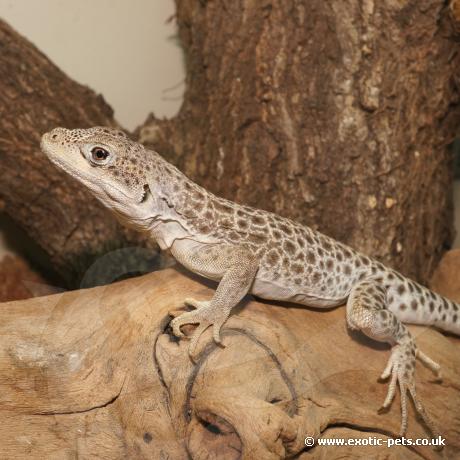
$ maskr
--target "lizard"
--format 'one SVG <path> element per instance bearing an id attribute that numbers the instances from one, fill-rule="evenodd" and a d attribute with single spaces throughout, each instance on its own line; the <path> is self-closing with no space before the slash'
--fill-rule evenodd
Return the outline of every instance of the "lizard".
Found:
<path id="1" fill-rule="evenodd" d="M 391 377 L 386 397 L 381 409 L 389 409 L 399 385 L 401 410 L 401 437 L 407 432 L 407 403 L 409 394 L 418 412 L 432 433 L 437 433 L 435 425 L 417 396 L 415 381 L 415 366 L 417 358 L 440 379 L 440 366 L 419 349 L 405 323 L 428 325 L 460 336 L 460 305 L 403 276 L 395 270 L 327 236 L 297 222 L 270 212 L 238 204 L 213 194 L 191 180 L 156 152 L 132 140 L 121 130 L 104 127 L 85 129 L 56 128 L 42 136 L 41 148 L 51 162 L 85 186 L 126 225 L 147 234 L 156 241 L 161 250 L 168 250 L 178 262 L 197 275 L 219 282 L 211 300 L 184 299 L 185 304 L 196 309 L 174 317 L 170 323 L 174 336 L 184 337 L 181 327 L 188 324 L 197 325 L 190 342 L 189 353 L 192 358 L 199 339 L 205 330 L 211 327 L 214 341 L 221 344 L 220 330 L 233 308 L 249 293 L 262 299 L 292 302 L 310 307 L 325 308 L 346 305 L 346 322 L 351 329 L 359 330 L 372 339 L 391 344 L 391 355 L 382 375 L 383 380 Z"/>

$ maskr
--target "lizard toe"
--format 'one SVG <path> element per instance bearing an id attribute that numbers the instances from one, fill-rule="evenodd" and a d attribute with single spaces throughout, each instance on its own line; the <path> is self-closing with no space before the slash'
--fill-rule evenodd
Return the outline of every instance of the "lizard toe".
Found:
<path id="1" fill-rule="evenodd" d="M 388 363 L 381 377 L 387 378 L 391 374 L 391 379 L 386 398 L 380 410 L 387 409 L 391 404 L 394 398 L 397 386 L 399 386 L 400 392 L 401 418 L 401 424 L 399 436 L 403 436 L 407 433 L 408 419 L 407 395 L 409 393 L 414 403 L 417 412 L 421 417 L 433 436 L 437 436 L 438 432 L 430 417 L 417 397 L 415 383 L 415 363 L 416 355 L 419 353 L 412 341 L 394 346 Z"/>
<path id="2" fill-rule="evenodd" d="M 204 332 L 211 326 L 211 323 L 210 323 L 206 321 L 201 323 L 200 324 L 194 332 L 191 338 L 191 342 L 189 346 L 188 353 L 190 358 L 195 362 L 196 360 L 196 355 L 195 353 L 199 340 Z"/>

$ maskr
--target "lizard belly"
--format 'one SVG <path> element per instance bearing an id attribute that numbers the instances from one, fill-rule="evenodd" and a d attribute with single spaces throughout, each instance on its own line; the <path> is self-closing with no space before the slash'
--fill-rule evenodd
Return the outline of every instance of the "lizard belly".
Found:
<path id="1" fill-rule="evenodd" d="M 254 295 L 267 300 L 275 300 L 286 301 L 312 307 L 321 308 L 328 308 L 345 304 L 346 298 L 329 298 L 326 296 L 318 296 L 306 289 L 284 285 L 273 280 L 256 277 L 251 289 L 250 292 Z"/>

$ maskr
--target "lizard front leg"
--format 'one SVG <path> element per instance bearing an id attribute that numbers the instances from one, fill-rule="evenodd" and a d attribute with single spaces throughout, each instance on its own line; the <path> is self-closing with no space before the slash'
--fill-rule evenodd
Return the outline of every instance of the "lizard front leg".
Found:
<path id="1" fill-rule="evenodd" d="M 195 311 L 183 313 L 171 321 L 171 326 L 174 334 L 179 337 L 185 336 L 180 329 L 185 324 L 199 324 L 192 336 L 188 354 L 192 357 L 200 336 L 208 327 L 213 326 L 213 339 L 220 344 L 220 330 L 230 314 L 232 308 L 237 305 L 248 292 L 255 278 L 259 265 L 258 259 L 246 248 L 224 244 L 217 244 L 208 247 L 200 248 L 189 254 L 174 254 L 177 260 L 194 272 L 212 279 L 221 279 L 212 299 L 207 301 L 200 301 L 186 298 L 185 303 L 196 308 Z"/>
<path id="2" fill-rule="evenodd" d="M 381 378 L 385 379 L 391 376 L 388 393 L 381 409 L 385 409 L 389 407 L 395 395 L 397 384 L 400 389 L 401 413 L 402 419 L 401 423 L 400 436 L 404 436 L 407 430 L 407 394 L 409 393 L 412 398 L 417 411 L 431 431 L 433 435 L 437 435 L 437 431 L 433 423 L 416 394 L 415 377 L 415 363 L 417 357 L 439 377 L 440 366 L 418 349 L 410 332 L 405 326 L 392 312 L 387 309 L 386 290 L 380 281 L 370 279 L 357 284 L 351 291 L 347 304 L 347 321 L 350 328 L 360 330 L 369 337 L 376 340 L 390 343 L 393 347 L 390 358 Z"/>

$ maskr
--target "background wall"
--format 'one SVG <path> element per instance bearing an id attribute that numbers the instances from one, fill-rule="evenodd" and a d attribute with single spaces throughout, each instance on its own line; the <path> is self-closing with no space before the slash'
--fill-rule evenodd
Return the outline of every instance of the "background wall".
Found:
<path id="1" fill-rule="evenodd" d="M 125 128 L 132 129 L 142 123 L 149 112 L 153 111 L 156 116 L 172 117 L 180 108 L 184 86 L 184 68 L 182 51 L 176 38 L 176 28 L 174 18 L 175 8 L 173 0 L 0 0 L 0 16 L 31 41 L 59 67 L 74 79 L 101 93 L 114 109 L 116 118 Z"/>

